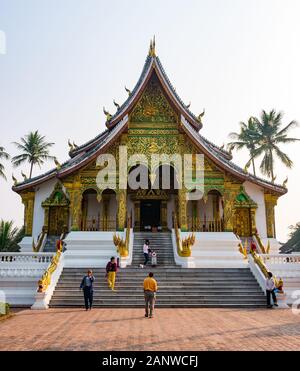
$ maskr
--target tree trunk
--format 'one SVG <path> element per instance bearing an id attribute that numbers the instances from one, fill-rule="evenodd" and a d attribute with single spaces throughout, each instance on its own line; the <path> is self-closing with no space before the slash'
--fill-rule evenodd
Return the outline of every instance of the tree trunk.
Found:
<path id="1" fill-rule="evenodd" d="M 270 150 L 271 166 L 271 170 L 270 168 L 271 172 L 272 182 L 274 182 L 274 168 L 273 155 L 272 150 Z"/>
<path id="2" fill-rule="evenodd" d="M 256 176 L 255 163 L 253 157 L 251 161 L 252 161 L 253 172 L 254 176 Z"/>
<path id="3" fill-rule="evenodd" d="M 33 166 L 33 162 L 31 162 L 30 168 L 30 172 L 29 179 L 31 179 L 32 175 Z"/>

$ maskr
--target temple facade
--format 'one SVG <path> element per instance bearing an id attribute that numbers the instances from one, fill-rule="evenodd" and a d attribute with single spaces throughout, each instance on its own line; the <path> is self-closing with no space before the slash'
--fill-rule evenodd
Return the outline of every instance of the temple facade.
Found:
<path id="1" fill-rule="evenodd" d="M 112 115 L 106 111 L 106 130 L 88 142 L 79 146 L 70 144 L 69 159 L 63 164 L 57 163 L 55 168 L 44 174 L 14 185 L 13 190 L 20 195 L 24 206 L 24 223 L 27 236 L 31 236 L 35 241 L 43 230 L 49 236 L 58 236 L 69 231 L 124 231 L 129 216 L 134 231 L 167 231 L 172 229 L 175 214 L 181 231 L 210 232 L 233 232 L 241 237 L 247 237 L 257 233 L 263 238 L 276 238 L 275 215 L 274 210 L 279 197 L 287 192 L 287 188 L 259 178 L 233 163 L 231 154 L 208 140 L 201 135 L 203 113 L 198 116 L 194 115 L 179 97 L 169 80 L 159 59 L 156 55 L 154 42 L 152 43 L 141 74 L 136 85 L 132 91 L 127 90 L 128 98 L 121 106 L 116 103 L 117 111 Z M 142 155 L 137 162 L 146 168 L 148 188 L 133 187 L 128 181 L 120 187 L 121 179 L 136 171 L 136 165 L 128 161 L 122 166 L 123 157 L 131 158 L 136 154 Z M 110 154 L 115 160 L 115 168 L 108 171 L 108 177 L 115 178 L 115 184 L 105 188 L 99 187 L 99 171 L 105 169 L 108 163 L 99 163 L 99 155 Z M 200 180 L 193 176 L 195 169 L 195 161 L 190 164 L 167 161 L 166 157 L 171 157 L 175 154 L 182 156 L 201 154 L 203 160 L 202 164 L 203 176 Z M 200 185 L 202 190 L 201 197 L 187 197 L 197 190 L 183 182 L 183 166 L 190 173 L 194 183 Z M 170 174 L 169 187 L 163 187 L 160 180 L 163 170 Z M 148 169 L 154 154 L 161 156 L 156 165 Z M 140 182 L 141 173 L 135 177 Z"/>

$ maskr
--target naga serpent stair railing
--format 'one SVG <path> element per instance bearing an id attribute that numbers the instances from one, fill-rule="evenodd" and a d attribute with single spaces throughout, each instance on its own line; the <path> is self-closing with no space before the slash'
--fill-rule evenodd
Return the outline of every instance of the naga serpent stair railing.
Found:
<path id="1" fill-rule="evenodd" d="M 268 277 L 268 275 L 269 271 L 263 259 L 260 255 L 256 253 L 256 251 L 251 250 L 251 252 L 250 253 L 253 258 L 254 262 L 257 266 L 265 278 L 266 280 Z M 274 280 L 276 288 L 277 288 L 280 293 L 283 293 L 283 282 L 282 278 L 279 278 L 273 275 Z"/>
<path id="2" fill-rule="evenodd" d="M 38 283 L 38 291 L 39 293 L 44 292 L 46 291 L 50 284 L 52 275 L 54 273 L 58 266 L 62 253 L 63 247 L 62 240 L 58 240 L 57 243 L 57 251 L 55 255 L 53 257 L 49 266 Z"/>
<path id="3" fill-rule="evenodd" d="M 130 236 L 131 224 L 131 218 L 132 217 L 128 216 L 127 221 L 127 225 L 125 239 L 121 238 L 119 234 L 114 233 L 113 237 L 113 241 L 119 255 L 124 258 L 128 257 L 129 253 Z"/>
<path id="4" fill-rule="evenodd" d="M 178 227 L 177 216 L 175 212 L 173 215 L 174 229 L 176 238 L 177 252 L 180 257 L 191 257 L 192 253 L 192 246 L 194 245 L 195 241 L 195 233 L 189 234 L 186 238 L 182 239 L 181 240 L 180 231 Z"/>
<path id="5" fill-rule="evenodd" d="M 46 241 L 47 237 L 47 227 L 44 226 L 40 235 L 37 240 L 37 242 L 36 244 L 33 237 L 32 244 L 32 248 L 33 252 L 39 252 L 44 245 Z"/>

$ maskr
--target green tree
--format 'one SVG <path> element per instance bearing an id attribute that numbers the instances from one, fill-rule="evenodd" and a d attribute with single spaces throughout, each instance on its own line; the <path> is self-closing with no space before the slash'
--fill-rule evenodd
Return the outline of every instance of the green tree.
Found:
<path id="1" fill-rule="evenodd" d="M 6 161 L 10 157 L 8 153 L 5 152 L 5 148 L 0 146 L 0 160 L 2 159 L 6 159 Z M 1 162 L 0 164 L 0 177 L 3 177 L 5 180 L 6 178 L 4 171 L 5 169 L 3 164 Z"/>
<path id="2" fill-rule="evenodd" d="M 228 143 L 227 147 L 231 150 L 233 149 L 240 150 L 246 148 L 250 154 L 250 158 L 245 167 L 249 167 L 250 163 L 252 164 L 253 174 L 256 175 L 255 163 L 254 158 L 255 160 L 254 152 L 256 148 L 256 143 L 258 139 L 258 135 L 256 123 L 256 118 L 250 117 L 247 123 L 240 122 L 240 133 L 234 132 L 230 133 L 229 136 L 233 141 Z"/>
<path id="3" fill-rule="evenodd" d="M 289 156 L 280 149 L 279 145 L 291 143 L 300 140 L 300 139 L 288 137 L 288 134 L 290 130 L 298 125 L 296 121 L 292 121 L 287 125 L 283 127 L 282 118 L 283 116 L 281 112 L 277 113 L 274 109 L 268 113 L 263 110 L 259 119 L 255 118 L 255 122 L 257 133 L 256 148 L 253 152 L 252 158 L 256 158 L 262 154 L 263 158 L 260 167 L 263 174 L 269 177 L 274 181 L 275 177 L 274 172 L 275 157 L 279 158 L 286 167 L 291 168 L 293 163 Z"/>
<path id="4" fill-rule="evenodd" d="M 21 138 L 21 143 L 15 142 L 14 143 L 17 147 L 22 153 L 12 158 L 13 166 L 17 167 L 25 162 L 30 162 L 30 171 L 29 178 L 33 177 L 32 176 L 33 165 L 39 165 L 39 168 L 43 164 L 45 160 L 54 159 L 54 156 L 49 156 L 49 148 L 55 143 L 49 143 L 45 141 L 45 136 L 40 135 L 37 131 L 31 132 L 23 138 Z"/>
<path id="5" fill-rule="evenodd" d="M 290 226 L 289 228 L 291 232 L 290 232 L 289 236 L 290 238 L 287 243 L 282 246 L 281 248 L 281 252 L 287 252 L 285 253 L 292 252 L 299 252 L 300 250 L 300 222 L 299 222 L 294 226 Z"/>
<path id="6" fill-rule="evenodd" d="M 19 229 L 19 228 L 13 226 L 13 221 L 7 221 L 1 220 L 0 223 L 0 251 L 12 252 L 19 251 L 20 247 L 18 245 L 24 236 L 24 228 Z"/>

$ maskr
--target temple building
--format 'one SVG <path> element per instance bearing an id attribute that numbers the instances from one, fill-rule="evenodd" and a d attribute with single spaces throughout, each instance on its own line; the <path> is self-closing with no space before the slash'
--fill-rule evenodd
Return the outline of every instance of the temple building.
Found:
<path id="1" fill-rule="evenodd" d="M 24 223 L 27 236 L 36 241 L 43 230 L 50 237 L 73 231 L 123 231 L 130 215 L 133 232 L 148 231 L 158 232 L 172 230 L 175 214 L 181 232 L 213 232 L 215 237 L 217 233 L 233 232 L 240 237 L 249 237 L 258 232 L 261 239 L 276 239 L 275 215 L 274 211 L 278 198 L 287 192 L 286 187 L 269 182 L 253 175 L 233 163 L 231 153 L 219 147 L 201 135 L 203 113 L 198 116 L 191 112 L 188 105 L 184 104 L 173 87 L 155 51 L 155 43 L 152 42 L 141 74 L 136 85 L 132 91 L 127 90 L 128 98 L 121 106 L 115 102 L 117 110 L 114 115 L 106 111 L 106 130 L 84 144 L 78 146 L 70 144 L 69 159 L 61 164 L 57 163 L 54 169 L 36 177 L 15 184 L 12 189 L 21 196 L 24 207 Z M 156 168 L 149 171 L 149 189 L 126 187 L 119 187 L 120 175 L 121 171 L 131 173 L 136 167 L 128 164 L 127 169 L 119 168 L 120 146 L 126 146 L 128 157 L 138 153 L 150 162 L 151 155 L 200 154 L 204 156 L 203 168 L 204 176 L 202 181 L 203 195 L 200 199 L 189 199 L 186 194 L 195 190 L 185 187 L 178 187 L 182 173 L 177 167 L 160 161 Z M 112 154 L 116 160 L 116 187 L 101 189 L 97 184 L 97 175 L 102 166 L 97 163 L 97 157 L 102 154 Z M 169 167 L 170 179 L 170 188 L 164 189 L 160 183 L 152 189 L 153 179 L 158 179 L 164 167 Z M 191 165 L 190 172 L 195 171 Z"/>

